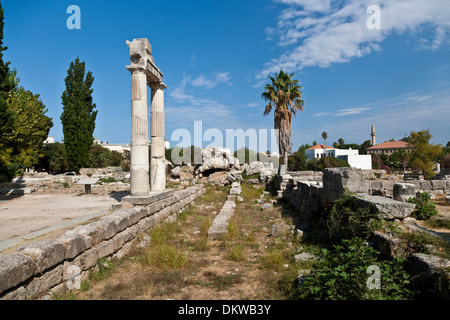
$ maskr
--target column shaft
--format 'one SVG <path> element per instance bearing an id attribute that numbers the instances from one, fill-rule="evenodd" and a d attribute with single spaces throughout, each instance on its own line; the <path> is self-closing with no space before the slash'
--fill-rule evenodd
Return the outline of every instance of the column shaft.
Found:
<path id="1" fill-rule="evenodd" d="M 166 187 L 165 168 L 165 130 L 164 107 L 164 92 L 165 86 L 162 82 L 158 84 L 151 86 L 152 90 L 151 113 L 151 149 L 150 172 L 150 187 L 151 191 L 164 191 Z"/>
<path id="2" fill-rule="evenodd" d="M 149 183 L 149 159 L 148 144 L 149 140 L 148 135 L 148 123 L 147 100 L 147 76 L 141 71 L 136 70 L 132 74 L 131 88 L 132 96 L 131 102 L 132 106 L 131 139 L 131 187 L 131 196 L 144 196 L 149 195 L 150 188 Z"/>

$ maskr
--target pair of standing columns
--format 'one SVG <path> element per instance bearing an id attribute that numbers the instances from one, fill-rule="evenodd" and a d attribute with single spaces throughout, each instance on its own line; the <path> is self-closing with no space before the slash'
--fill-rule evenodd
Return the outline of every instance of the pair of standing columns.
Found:
<path id="1" fill-rule="evenodd" d="M 165 170 L 165 146 L 164 101 L 164 91 L 167 87 L 163 82 L 149 83 L 151 90 L 151 159 L 149 162 L 149 149 L 147 99 L 147 76 L 143 69 L 133 69 L 131 80 L 132 121 L 131 126 L 131 196 L 138 197 L 147 196 L 152 192 L 164 191 L 166 187 Z"/>

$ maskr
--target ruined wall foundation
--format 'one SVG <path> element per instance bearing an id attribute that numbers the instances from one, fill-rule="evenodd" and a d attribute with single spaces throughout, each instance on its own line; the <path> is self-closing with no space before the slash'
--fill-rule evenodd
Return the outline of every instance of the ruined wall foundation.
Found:
<path id="1" fill-rule="evenodd" d="M 196 185 L 182 190 L 176 191 L 170 196 L 145 206 L 137 206 L 127 209 L 121 209 L 92 223 L 80 226 L 68 231 L 56 239 L 40 240 L 25 244 L 17 249 L 12 254 L 0 254 L 0 300 L 16 300 L 31 299 L 48 292 L 59 294 L 65 292 L 76 277 L 82 281 L 88 278 L 89 272 L 98 268 L 98 260 L 106 258 L 121 258 L 130 252 L 133 247 L 133 241 L 138 235 L 143 233 L 156 224 L 165 221 L 174 221 L 177 217 L 177 213 L 203 195 L 206 191 L 202 185 Z"/>

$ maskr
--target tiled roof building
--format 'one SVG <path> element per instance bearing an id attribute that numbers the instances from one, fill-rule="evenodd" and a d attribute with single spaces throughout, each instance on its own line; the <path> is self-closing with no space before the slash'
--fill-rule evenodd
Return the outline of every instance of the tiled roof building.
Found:
<path id="1" fill-rule="evenodd" d="M 411 151 L 414 147 L 412 145 L 404 141 L 390 141 L 388 142 L 384 142 L 380 144 L 371 147 L 367 149 L 367 153 L 370 154 L 383 154 L 390 155 L 395 152 L 401 150 Z"/>

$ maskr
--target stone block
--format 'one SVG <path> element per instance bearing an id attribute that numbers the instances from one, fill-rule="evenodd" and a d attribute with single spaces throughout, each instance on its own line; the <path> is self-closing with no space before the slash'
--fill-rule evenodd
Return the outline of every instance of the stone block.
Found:
<path id="1" fill-rule="evenodd" d="M 99 226 L 102 230 L 103 238 L 103 240 L 108 240 L 115 236 L 117 232 L 117 225 L 115 219 L 109 216 L 105 216 L 107 217 L 103 217 L 98 221 L 94 223 L 95 226 Z"/>
<path id="2" fill-rule="evenodd" d="M 64 260 L 65 254 L 65 250 L 64 246 L 61 242 L 54 240 L 42 240 L 23 245 L 17 251 L 22 254 L 29 256 L 33 260 L 35 264 L 35 274 L 42 273 L 46 270 L 53 267 Z"/>
<path id="3" fill-rule="evenodd" d="M 122 232 L 116 235 L 116 237 L 121 239 L 121 242 L 126 243 L 132 240 L 136 235 L 138 231 L 138 227 L 139 226 L 135 225 L 128 228 Z M 121 248 L 116 248 L 119 249 Z"/>
<path id="4" fill-rule="evenodd" d="M 364 174 L 362 171 L 355 168 L 329 168 L 325 170 L 323 177 L 323 185 L 324 189 L 331 190 L 343 194 L 347 189 L 349 192 L 360 193 L 364 193 L 367 191 L 365 181 Z"/>
<path id="5" fill-rule="evenodd" d="M 13 300 L 26 300 L 26 291 L 23 285 L 20 287 L 8 293 L 3 296 L 2 297 L 0 293 L 0 300 L 8 301 Z"/>
<path id="6" fill-rule="evenodd" d="M 230 195 L 239 195 L 243 192 L 242 191 L 241 187 L 237 187 L 235 188 L 231 188 L 230 191 Z"/>
<path id="7" fill-rule="evenodd" d="M 407 254 L 406 249 L 404 245 L 401 240 L 392 234 L 390 234 L 378 231 L 376 231 L 371 234 L 371 240 L 375 243 L 377 250 L 388 257 L 393 258 L 405 258 Z"/>
<path id="8" fill-rule="evenodd" d="M 444 191 L 446 188 L 446 181 L 444 180 L 431 180 L 431 189 L 434 190 L 440 190 Z"/>
<path id="9" fill-rule="evenodd" d="M 61 283 L 63 276 L 63 265 L 58 265 L 58 266 L 44 273 L 45 274 L 35 276 L 31 282 L 26 286 L 25 291 L 26 298 L 31 298 L 35 297 L 40 294 L 47 291 L 51 288 Z"/>
<path id="10" fill-rule="evenodd" d="M 393 195 L 394 199 L 398 201 L 407 202 L 409 198 L 414 198 L 416 194 L 416 187 L 414 184 L 400 183 L 396 183 L 394 186 L 393 191 Z"/>
<path id="11" fill-rule="evenodd" d="M 21 254 L 2 254 L 0 257 L 0 295 L 5 291 L 14 287 L 29 279 L 34 273 L 34 264 L 33 260 L 29 257 Z"/>
<path id="12" fill-rule="evenodd" d="M 373 213 L 377 214 L 382 219 L 390 220 L 397 219 L 403 219 L 411 215 L 415 208 L 414 204 L 397 201 L 393 199 L 377 196 L 361 195 L 357 195 L 357 200 L 360 205 L 368 209 Z"/>
<path id="13" fill-rule="evenodd" d="M 305 252 L 298 254 L 294 256 L 294 261 L 297 262 L 312 260 L 316 260 L 318 256 Z"/>
<path id="14" fill-rule="evenodd" d="M 79 265 L 82 270 L 87 270 L 95 266 L 96 265 L 99 258 L 98 249 L 96 248 L 92 248 L 84 252 L 78 257 L 74 260 L 77 260 L 77 265 Z"/>
<path id="15" fill-rule="evenodd" d="M 113 256 L 113 258 L 118 259 L 120 259 L 125 256 L 129 253 L 130 253 L 133 247 L 133 246 L 132 242 L 127 242 L 129 243 L 124 244 L 121 249 L 116 252 Z"/>
<path id="16" fill-rule="evenodd" d="M 78 234 L 69 232 L 66 232 L 66 233 L 56 239 L 57 241 L 61 242 L 64 246 L 64 253 L 65 251 L 64 259 L 67 260 L 73 259 L 86 249 L 85 242 L 83 238 L 83 237 Z"/>
<path id="17" fill-rule="evenodd" d="M 138 229 L 138 233 L 143 233 L 159 221 L 158 217 L 156 214 L 149 217 L 143 219 L 139 221 L 139 222 L 137 225 Z"/>
<path id="18" fill-rule="evenodd" d="M 135 207 L 137 208 L 133 208 L 129 217 L 129 226 L 131 226 L 138 223 L 139 221 L 147 216 L 147 212 L 146 208 L 140 207 Z"/>
<path id="19" fill-rule="evenodd" d="M 89 248 L 96 245 L 102 241 L 103 241 L 103 230 L 100 225 L 96 225 L 95 223 L 91 223 L 91 224 L 79 226 L 71 230 L 72 232 L 77 233 L 82 236 L 85 237 L 89 237 L 91 240 L 91 244 L 86 243 L 87 240 L 85 238 L 85 244 L 86 248 Z"/>
<path id="20" fill-rule="evenodd" d="M 226 201 L 220 212 L 214 219 L 211 226 L 208 231 L 208 238 L 212 240 L 219 240 L 222 236 L 228 232 L 228 225 L 229 221 L 234 213 L 234 209 L 236 205 L 234 201 Z"/>
<path id="21" fill-rule="evenodd" d="M 111 255 L 115 252 L 115 248 L 116 244 L 114 240 L 114 238 L 111 239 L 107 241 L 104 241 L 97 246 L 98 254 L 98 258 L 101 259 L 107 257 Z"/>
<path id="22" fill-rule="evenodd" d="M 111 214 L 110 217 L 115 220 L 116 226 L 116 232 L 118 233 L 126 229 L 129 225 L 129 217 L 130 213 L 129 210 L 124 211 L 122 210 L 123 211 L 118 211 Z"/>
<path id="23" fill-rule="evenodd" d="M 421 180 L 420 183 L 420 189 L 424 191 L 428 191 L 428 192 L 432 189 L 431 182 L 432 181 L 426 180 Z"/>
<path id="24" fill-rule="evenodd" d="M 417 276 L 417 280 L 421 282 L 428 290 L 429 292 L 433 292 L 439 299 L 446 300 L 450 300 L 450 274 L 449 270 L 450 266 L 450 261 L 436 256 L 420 253 L 416 253 L 408 258 L 408 268 L 410 273 Z"/>
<path id="25" fill-rule="evenodd" d="M 283 225 L 273 225 L 272 228 L 272 236 L 277 237 L 279 237 L 287 234 L 288 233 L 293 233 L 295 230 L 295 226 L 291 225 L 281 224 Z"/>

